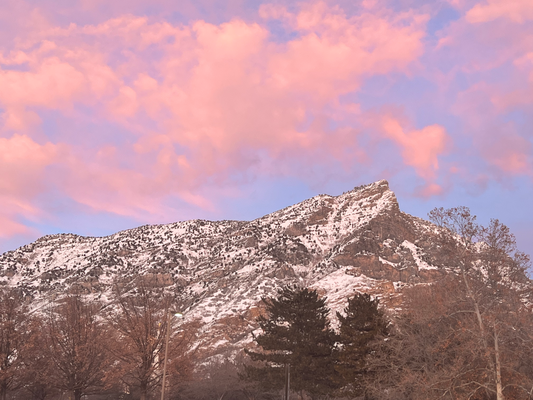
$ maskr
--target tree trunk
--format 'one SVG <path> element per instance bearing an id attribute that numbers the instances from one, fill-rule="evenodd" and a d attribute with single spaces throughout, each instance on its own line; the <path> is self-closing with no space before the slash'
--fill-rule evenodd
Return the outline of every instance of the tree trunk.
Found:
<path id="1" fill-rule="evenodd" d="M 147 389 L 147 385 L 145 383 L 141 383 L 140 388 L 140 400 L 146 400 L 147 398 L 147 394 L 148 390 Z"/>
<path id="2" fill-rule="evenodd" d="M 0 400 L 6 400 L 7 392 L 7 384 L 4 383 L 6 382 L 2 382 L 1 384 L 0 382 Z"/>
<path id="3" fill-rule="evenodd" d="M 223 400 L 224 396 L 226 395 L 227 391 L 224 391 L 222 395 L 220 396 L 218 400 Z"/>
<path id="4" fill-rule="evenodd" d="M 489 351 L 489 346 L 488 344 L 483 321 L 478 302 L 469 284 L 464 265 L 461 265 L 461 270 L 463 279 L 468 295 L 472 301 L 477 319 L 482 341 L 488 361 L 496 376 L 496 388 L 497 400 L 504 400 L 502 389 L 502 383 L 501 376 L 499 351 L 498 346 L 496 330 L 494 335 L 495 353 L 496 363 L 494 363 Z"/>
<path id="5" fill-rule="evenodd" d="M 494 340 L 495 358 L 496 380 L 496 384 L 497 400 L 504 400 L 503 392 L 502 387 L 501 370 L 500 355 L 499 351 L 498 334 L 496 329 L 495 327 L 494 334 Z"/>
<path id="6" fill-rule="evenodd" d="M 475 297 L 473 292 L 470 287 L 464 266 L 461 266 L 461 270 L 463 279 L 467 292 L 468 297 L 470 297 L 473 303 L 480 331 L 482 338 L 483 344 L 486 350 L 488 349 L 488 345 L 486 339 L 484 326 L 481 314 L 478 303 Z"/>

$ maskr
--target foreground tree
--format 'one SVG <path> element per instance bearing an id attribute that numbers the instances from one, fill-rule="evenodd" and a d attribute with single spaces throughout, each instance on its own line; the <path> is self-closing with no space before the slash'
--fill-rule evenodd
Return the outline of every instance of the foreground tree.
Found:
<path id="1" fill-rule="evenodd" d="M 48 353 L 46 350 L 46 333 L 44 319 L 35 316 L 32 318 L 30 331 L 32 332 L 27 343 L 27 352 L 24 361 L 26 366 L 24 377 L 24 384 L 22 388 L 22 399 L 29 398 L 33 400 L 44 400 L 57 393 L 57 389 L 54 387 L 55 383 L 51 378 L 48 371 L 52 368 Z"/>
<path id="2" fill-rule="evenodd" d="M 509 327 L 505 320 L 510 313 L 520 312 L 522 305 L 519 299 L 520 293 L 520 283 L 526 283 L 528 280 L 525 272 L 529 265 L 529 257 L 516 249 L 516 240 L 507 227 L 496 219 L 491 220 L 488 226 L 484 227 L 476 223 L 476 219 L 465 206 L 449 209 L 437 208 L 428 213 L 431 220 L 448 231 L 441 231 L 440 242 L 442 250 L 454 255 L 454 266 L 459 269 L 462 280 L 464 293 L 469 299 L 470 309 L 476 316 L 476 332 L 479 337 L 491 373 L 478 385 L 487 392 L 496 394 L 496 400 L 504 400 L 504 388 L 509 386 L 503 380 L 502 348 L 505 332 Z"/>
<path id="3" fill-rule="evenodd" d="M 379 307 L 379 300 L 371 298 L 370 294 L 357 294 L 348 300 L 348 305 L 344 310 L 344 314 L 337 312 L 337 317 L 340 324 L 340 329 L 339 340 L 340 348 L 337 356 L 335 369 L 339 372 L 340 382 L 343 388 L 342 393 L 352 396 L 360 395 L 364 392 L 363 382 L 363 378 L 366 372 L 366 363 L 367 357 L 371 350 L 370 344 L 379 338 L 386 338 L 388 331 L 388 322 L 383 312 Z"/>
<path id="4" fill-rule="evenodd" d="M 326 306 L 326 299 L 319 297 L 316 291 L 305 288 L 286 287 L 278 291 L 278 298 L 263 298 L 266 308 L 266 314 L 259 317 L 257 321 L 263 333 L 253 337 L 255 341 L 262 351 L 246 351 L 253 361 L 260 361 L 264 363 L 263 367 L 248 365 L 243 378 L 257 382 L 265 390 L 279 390 L 284 387 L 286 366 L 290 366 L 290 388 L 301 395 L 305 392 L 313 398 L 332 392 L 337 386 L 336 372 L 334 365 L 334 348 L 337 337 L 330 327 L 328 319 L 329 310 Z"/>
<path id="5" fill-rule="evenodd" d="M 118 314 L 110 316 L 110 322 L 114 329 L 116 337 L 116 344 L 111 350 L 119 360 L 112 374 L 108 377 L 108 381 L 120 381 L 128 387 L 138 392 L 141 400 L 147 399 L 149 394 L 160 387 L 164 361 L 166 332 L 170 328 L 170 344 L 168 354 L 167 380 L 170 384 L 174 382 L 183 382 L 192 371 L 191 362 L 185 353 L 190 341 L 190 337 L 183 335 L 176 335 L 174 328 L 175 319 L 168 317 L 178 306 L 175 296 L 167 293 L 161 288 L 146 286 L 142 281 L 125 285 L 120 283 L 115 286 L 115 300 L 118 307 Z M 190 328 L 186 332 L 189 336 L 194 334 L 194 329 Z"/>
<path id="6" fill-rule="evenodd" d="M 476 345 L 478 338 L 463 328 L 471 325 L 475 320 L 473 313 L 464 313 L 464 299 L 457 298 L 457 289 L 462 283 L 452 276 L 431 286 L 416 286 L 403 291 L 403 312 L 395 317 L 391 334 L 386 341 L 381 341 L 373 344 L 373 350 L 367 360 L 367 367 L 371 372 L 365 376 L 367 396 L 372 399 L 393 400 L 417 400 L 438 398 L 447 399 L 466 399 L 478 388 L 471 385 L 485 369 L 486 363 L 482 353 Z"/>
<path id="7" fill-rule="evenodd" d="M 372 372 L 366 375 L 367 393 L 371 399 L 417 400 L 438 398 L 460 400 L 464 399 L 487 400 L 496 398 L 494 367 L 494 352 L 487 354 L 482 338 L 477 327 L 477 317 L 471 309 L 471 300 L 462 291 L 463 279 L 450 275 L 431 285 L 416 286 L 403 291 L 403 312 L 396 317 L 393 329 L 387 341 L 375 342 L 366 367 Z M 502 367 L 503 395 L 509 399 L 530 399 L 532 394 L 533 374 L 532 364 L 533 348 L 529 333 L 532 328 L 530 310 L 522 310 L 500 318 L 509 325 L 500 338 L 500 347 Z M 478 282 L 471 280 L 472 287 L 478 289 Z"/>
<path id="8" fill-rule="evenodd" d="M 29 325 L 28 327 L 27 308 L 24 304 L 24 300 L 16 289 L 4 288 L 0 289 L 0 399 L 5 400 L 8 392 L 9 391 L 16 388 L 21 385 L 24 374 L 24 358 L 26 354 Z"/>
<path id="9" fill-rule="evenodd" d="M 73 400 L 79 400 L 85 395 L 90 394 L 97 390 L 101 389 L 104 372 L 111 361 L 106 350 L 105 342 L 108 336 L 106 326 L 98 314 L 101 306 L 97 303 L 85 303 L 79 295 L 69 295 L 58 305 L 52 307 L 44 321 L 42 329 L 42 344 L 41 351 L 48 363 L 46 375 L 50 384 L 60 390 L 67 391 Z"/>
<path id="10" fill-rule="evenodd" d="M 490 400 L 517 399 L 531 399 L 533 395 L 532 354 L 532 314 L 524 296 L 531 285 L 525 273 L 529 258 L 516 250 L 514 237 L 505 226 L 495 219 L 486 227 L 479 226 L 467 208 L 461 207 L 451 210 L 437 209 L 430 213 L 430 218 L 442 228 L 437 242 L 441 260 L 456 272 L 433 284 L 411 288 L 404 292 L 405 308 L 396 321 L 393 333 L 388 341 L 377 346 L 372 353 L 369 363 L 373 371 L 369 387 L 376 399 L 425 399 L 429 398 Z"/>

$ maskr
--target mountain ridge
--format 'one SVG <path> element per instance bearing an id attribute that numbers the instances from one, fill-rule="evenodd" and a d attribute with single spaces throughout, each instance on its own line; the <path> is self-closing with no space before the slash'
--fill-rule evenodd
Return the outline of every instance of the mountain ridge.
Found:
<path id="1" fill-rule="evenodd" d="M 251 332 L 257 328 L 255 318 L 261 311 L 261 297 L 275 295 L 278 288 L 288 284 L 309 286 L 328 298 L 328 305 L 333 312 L 342 310 L 348 297 L 357 292 L 367 292 L 379 297 L 388 308 L 398 306 L 398 291 L 404 284 L 433 281 L 447 272 L 446 262 L 440 258 L 431 237 L 439 231 L 435 225 L 402 212 L 395 195 L 390 189 L 387 181 L 381 180 L 335 196 L 322 194 L 251 221 L 218 221 L 192 220 L 159 225 L 146 225 L 102 237 L 87 237 L 71 234 L 48 235 L 18 249 L 0 255 L 0 284 L 19 288 L 31 304 L 37 305 L 58 298 L 73 290 L 83 293 L 85 298 L 111 302 L 111 286 L 117 278 L 126 279 L 142 276 L 145 283 L 179 293 L 187 307 L 185 321 L 198 321 L 201 326 L 198 346 L 204 348 L 206 356 L 235 351 L 251 341 Z"/>

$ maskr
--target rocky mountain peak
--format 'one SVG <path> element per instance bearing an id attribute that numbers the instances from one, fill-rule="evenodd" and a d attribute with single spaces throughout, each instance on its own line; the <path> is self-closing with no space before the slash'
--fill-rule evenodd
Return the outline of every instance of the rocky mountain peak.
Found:
<path id="1" fill-rule="evenodd" d="M 49 235 L 23 247 L 0 255 L 0 284 L 18 287 L 36 307 L 75 289 L 84 293 L 87 298 L 109 302 L 111 286 L 116 277 L 124 278 L 142 276 L 145 283 L 177 292 L 188 306 L 185 320 L 197 320 L 202 326 L 198 345 L 209 355 L 239 348 L 251 341 L 250 333 L 255 327 L 255 318 L 261 310 L 261 297 L 273 295 L 279 287 L 288 284 L 298 284 L 318 289 L 320 293 L 328 297 L 328 304 L 333 311 L 343 309 L 347 297 L 357 292 L 369 292 L 382 298 L 384 304 L 395 306 L 397 288 L 409 282 L 429 281 L 445 272 L 445 266 L 435 253 L 431 237 L 437 231 L 432 224 L 401 212 L 395 195 L 389 188 L 387 180 L 367 184 L 337 196 L 319 195 L 252 221 L 185 221 L 164 225 L 148 225 L 103 237 L 84 237 L 71 234 Z"/>

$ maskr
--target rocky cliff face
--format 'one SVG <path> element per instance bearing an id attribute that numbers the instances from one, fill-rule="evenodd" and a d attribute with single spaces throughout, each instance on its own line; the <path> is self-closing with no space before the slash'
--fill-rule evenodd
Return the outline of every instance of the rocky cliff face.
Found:
<path id="1" fill-rule="evenodd" d="M 142 276 L 146 284 L 166 287 L 181 293 L 189 307 L 185 320 L 199 320 L 202 326 L 198 345 L 212 355 L 241 347 L 252 340 L 250 333 L 256 328 L 255 318 L 260 311 L 262 296 L 274 295 L 278 287 L 294 283 L 314 288 L 327 297 L 331 311 L 344 309 L 346 298 L 357 292 L 368 292 L 380 296 L 384 305 L 395 306 L 398 287 L 407 283 L 428 282 L 447 272 L 445 260 L 439 258 L 432 238 L 438 230 L 430 223 L 401 212 L 396 198 L 384 180 L 352 190 L 337 197 L 321 195 L 250 222 L 193 220 L 165 225 L 145 226 L 100 238 L 64 234 L 45 236 L 35 242 L 0 256 L 0 284 L 19 287 L 33 304 L 41 304 L 74 289 L 82 291 L 87 297 L 107 301 L 114 277 Z"/>

